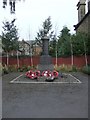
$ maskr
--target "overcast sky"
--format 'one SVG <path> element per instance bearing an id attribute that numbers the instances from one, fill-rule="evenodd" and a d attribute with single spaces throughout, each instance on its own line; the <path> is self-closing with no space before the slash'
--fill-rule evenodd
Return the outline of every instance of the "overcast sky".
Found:
<path id="1" fill-rule="evenodd" d="M 29 32 L 30 34 L 30 39 L 35 39 L 36 34 L 41 27 L 42 27 L 42 22 L 43 24 L 44 20 L 48 18 L 48 16 L 51 16 L 51 21 L 53 25 L 53 26 L 52 30 L 56 31 L 57 35 L 59 34 L 59 31 L 61 31 L 63 27 L 63 26 L 67 26 L 71 31 L 71 33 L 75 33 L 73 25 L 77 24 L 78 22 L 78 13 L 77 8 L 76 6 L 79 0 L 25 0 L 25 2 L 18 2 L 16 4 L 16 14 L 10 14 L 10 9 L 8 4 L 6 9 L 3 9 L 2 6 L 2 1 L 4 0 L 0 0 L 0 33 L 1 35 L 2 27 L 2 21 L 8 20 L 10 21 L 14 18 L 16 18 L 17 19 L 15 23 L 17 26 L 18 30 L 19 29 L 18 33 L 19 31 L 20 41 L 21 39 L 28 40 L 29 38 Z M 8 1 L 10 0 L 6 0 Z"/>

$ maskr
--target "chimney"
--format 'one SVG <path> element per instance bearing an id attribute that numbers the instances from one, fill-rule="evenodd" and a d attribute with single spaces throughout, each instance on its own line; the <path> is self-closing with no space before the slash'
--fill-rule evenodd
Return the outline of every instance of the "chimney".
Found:
<path id="1" fill-rule="evenodd" d="M 85 5 L 86 0 L 80 0 L 77 5 L 78 15 L 78 22 L 80 22 L 84 16 L 86 12 L 85 6 L 86 4 Z M 90 1 L 90 0 L 89 0 L 89 1 Z"/>
<path id="2" fill-rule="evenodd" d="M 90 0 L 88 0 L 88 11 L 90 11 Z"/>

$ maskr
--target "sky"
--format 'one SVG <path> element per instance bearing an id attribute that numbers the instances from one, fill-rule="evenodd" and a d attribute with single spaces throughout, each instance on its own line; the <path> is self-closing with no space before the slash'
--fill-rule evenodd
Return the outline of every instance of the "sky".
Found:
<path id="1" fill-rule="evenodd" d="M 67 26 L 72 34 L 75 33 L 73 25 L 76 25 L 78 22 L 78 13 L 77 8 L 76 6 L 79 1 L 80 0 L 25 0 L 21 0 L 21 2 L 17 1 L 16 4 L 16 10 L 15 14 L 10 14 L 10 6 L 8 4 L 10 3 L 8 3 L 6 9 L 3 9 L 2 6 L 2 1 L 4 0 L 0 0 L 0 35 L 2 32 L 2 26 L 3 26 L 2 22 L 6 20 L 11 21 L 15 18 L 16 18 L 15 25 L 17 26 L 19 35 L 21 37 L 18 39 L 23 40 L 21 39 L 27 40 L 32 39 L 30 40 L 34 40 L 37 35 L 37 32 L 42 28 L 42 24 L 45 20 L 46 19 L 50 16 L 51 16 L 51 20 L 53 27 L 52 25 L 52 30 L 54 30 L 58 36 L 63 28 L 63 26 Z M 9 2 L 9 0 L 7 0 L 8 2 Z M 30 38 L 29 36 L 30 34 Z"/>

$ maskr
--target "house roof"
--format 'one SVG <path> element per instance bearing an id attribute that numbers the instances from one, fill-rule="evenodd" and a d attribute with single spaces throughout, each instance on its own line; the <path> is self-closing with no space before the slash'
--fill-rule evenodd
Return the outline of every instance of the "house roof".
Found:
<path id="1" fill-rule="evenodd" d="M 77 29 L 88 16 L 89 16 L 90 12 L 89 10 L 86 15 L 85 13 L 85 15 L 81 21 L 76 25 L 74 25 L 75 29 L 73 30 L 77 30 Z"/>
<path id="2" fill-rule="evenodd" d="M 34 44 L 35 40 L 28 40 L 24 42 L 28 43 L 30 46 L 30 44 Z"/>

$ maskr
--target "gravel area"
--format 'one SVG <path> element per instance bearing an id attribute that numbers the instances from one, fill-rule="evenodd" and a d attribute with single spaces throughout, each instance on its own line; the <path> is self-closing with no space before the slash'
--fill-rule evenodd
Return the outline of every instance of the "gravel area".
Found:
<path id="1" fill-rule="evenodd" d="M 75 77 L 68 73 L 63 73 L 62 75 L 60 72 L 58 78 L 55 78 L 52 82 L 52 79 L 51 78 L 53 77 L 49 77 L 49 78 L 41 76 L 39 78 L 35 79 L 31 79 L 27 77 L 26 76 L 24 72 L 23 74 L 22 74 L 9 82 L 12 83 L 80 83 L 82 82 L 78 79 L 76 78 L 78 77 Z M 49 82 L 46 81 L 46 79 L 49 79 Z M 50 80 L 51 79 L 51 82 Z"/>

